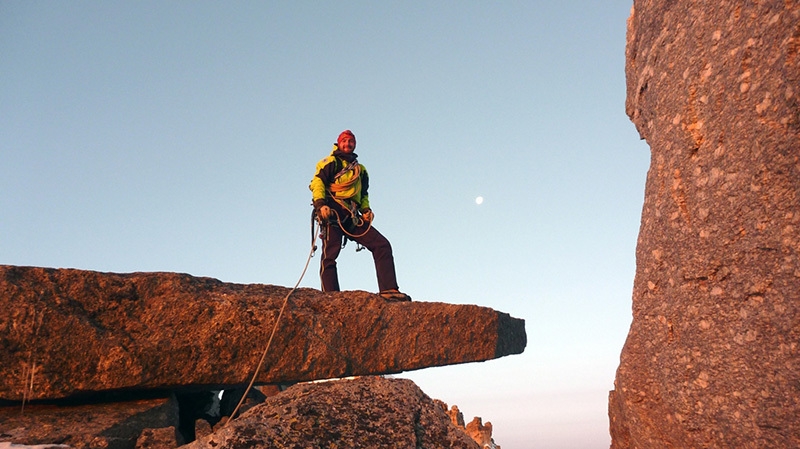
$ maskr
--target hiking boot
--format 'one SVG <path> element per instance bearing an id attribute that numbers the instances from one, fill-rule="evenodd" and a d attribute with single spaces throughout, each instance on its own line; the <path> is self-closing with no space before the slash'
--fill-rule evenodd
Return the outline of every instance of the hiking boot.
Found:
<path id="1" fill-rule="evenodd" d="M 384 298 L 388 302 L 406 302 L 411 301 L 411 297 L 407 294 L 403 293 L 396 289 L 391 289 L 393 290 L 388 290 L 380 292 L 380 296 Z"/>

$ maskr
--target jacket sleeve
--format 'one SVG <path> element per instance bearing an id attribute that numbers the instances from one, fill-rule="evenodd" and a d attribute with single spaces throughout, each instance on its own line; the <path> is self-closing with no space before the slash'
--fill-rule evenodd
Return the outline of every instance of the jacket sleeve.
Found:
<path id="1" fill-rule="evenodd" d="M 319 161 L 316 167 L 316 172 L 310 183 L 309 187 L 312 193 L 312 201 L 315 207 L 319 207 L 325 204 L 327 196 L 326 190 L 332 181 L 336 171 L 336 162 L 334 156 L 330 156 Z"/>
<path id="2" fill-rule="evenodd" d="M 368 191 L 369 189 L 369 176 L 365 166 L 361 164 L 361 200 L 359 206 L 360 210 L 363 211 L 370 208 Z"/>

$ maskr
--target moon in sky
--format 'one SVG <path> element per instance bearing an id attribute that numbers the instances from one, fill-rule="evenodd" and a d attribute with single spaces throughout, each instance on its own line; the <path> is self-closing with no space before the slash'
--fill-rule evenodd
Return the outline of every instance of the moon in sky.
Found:
<path id="1" fill-rule="evenodd" d="M 484 198 L 481 196 L 479 196 L 475 198 L 475 202 L 477 205 L 481 205 L 483 202 Z"/>

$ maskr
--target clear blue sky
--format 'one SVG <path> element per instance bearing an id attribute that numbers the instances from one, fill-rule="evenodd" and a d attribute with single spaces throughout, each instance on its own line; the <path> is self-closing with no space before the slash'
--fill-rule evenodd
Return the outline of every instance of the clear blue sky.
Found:
<path id="1" fill-rule="evenodd" d="M 493 423 L 495 440 L 505 448 L 608 448 L 606 401 L 630 321 L 636 245 L 649 152 L 624 113 L 624 46 L 631 1 L 562 1 L 304 2 L 107 1 L 55 2 L 4 0 L 0 10 L 0 264 L 77 268 L 110 272 L 175 271 L 232 282 L 295 285 L 309 251 L 310 181 L 316 161 L 327 155 L 338 133 L 347 127 L 356 133 L 361 162 L 369 168 L 375 224 L 393 243 L 400 286 L 417 300 L 483 304 L 525 319 L 529 345 L 524 354 L 488 362 L 404 373 L 433 397 L 459 406 L 468 421 L 475 415 Z M 374 291 L 377 285 L 370 256 L 350 244 L 339 258 L 342 288 Z M 301 286 L 318 288 L 318 254 Z"/>

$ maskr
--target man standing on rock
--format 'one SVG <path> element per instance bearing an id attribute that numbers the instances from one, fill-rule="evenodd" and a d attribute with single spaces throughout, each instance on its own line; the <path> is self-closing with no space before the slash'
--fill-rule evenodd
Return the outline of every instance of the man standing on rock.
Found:
<path id="1" fill-rule="evenodd" d="M 372 226 L 374 215 L 370 208 L 368 196 L 369 178 L 366 168 L 357 161 L 355 135 L 349 130 L 345 130 L 339 136 L 331 154 L 317 163 L 316 172 L 310 184 L 314 209 L 322 228 L 322 255 L 320 273 L 323 292 L 340 291 L 336 261 L 343 244 L 343 238 L 348 238 L 365 247 L 372 253 L 375 265 L 380 295 L 389 301 L 411 301 L 410 297 L 398 290 L 391 244 L 380 232 Z"/>

